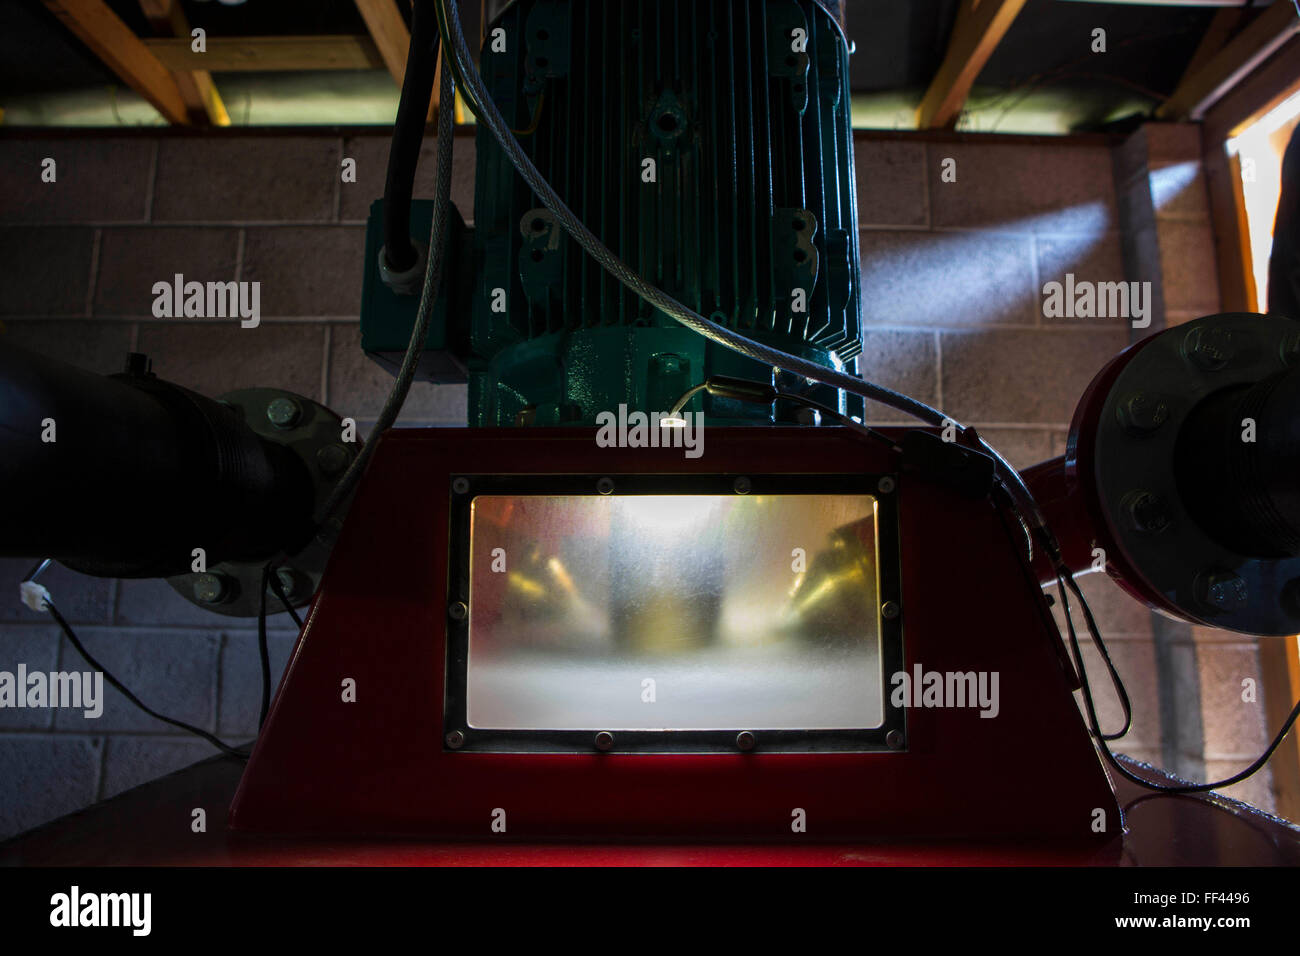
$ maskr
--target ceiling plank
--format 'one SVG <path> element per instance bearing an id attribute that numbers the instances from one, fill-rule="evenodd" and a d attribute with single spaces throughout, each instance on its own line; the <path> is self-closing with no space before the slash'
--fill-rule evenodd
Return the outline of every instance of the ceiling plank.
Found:
<path id="1" fill-rule="evenodd" d="M 355 0 L 355 4 L 382 59 L 398 86 L 402 86 L 409 43 L 409 32 L 395 0 Z"/>
<path id="2" fill-rule="evenodd" d="M 144 45 L 168 69 L 183 72 L 204 68 L 212 72 L 336 70 L 358 70 L 382 68 L 384 63 L 372 40 L 365 35 L 319 35 L 313 36 L 208 37 L 205 54 L 192 52 L 190 38 L 159 38 L 144 41 Z"/>
<path id="3" fill-rule="evenodd" d="M 228 113 L 211 77 L 211 73 L 206 70 L 173 72 L 173 77 L 185 102 L 192 121 L 197 124 L 205 121 L 215 126 L 229 126 L 231 121 Z M 158 35 L 189 38 L 191 33 L 190 25 L 178 0 L 139 0 L 140 7 L 153 28 Z"/>
<path id="4" fill-rule="evenodd" d="M 950 127 L 955 124 L 977 77 L 1025 4 L 1026 0 L 961 0 L 945 57 L 917 110 L 916 119 L 918 129 L 937 129 Z"/>
<path id="5" fill-rule="evenodd" d="M 1238 136 L 1248 127 L 1290 97 L 1300 92 L 1300 77 L 1294 65 L 1300 62 L 1300 35 L 1296 35 L 1271 56 L 1268 60 L 1214 104 L 1205 114 L 1203 121 L 1203 138 L 1221 149 L 1228 139 Z"/>
<path id="6" fill-rule="evenodd" d="M 356 5 L 379 52 L 399 88 L 403 85 L 406 60 L 410 43 L 409 30 L 394 0 L 355 0 Z M 426 115 L 426 121 L 431 124 L 436 122 L 438 110 L 438 93 L 441 76 L 441 60 L 440 56 L 429 106 Z"/>
<path id="7" fill-rule="evenodd" d="M 124 82 L 143 97 L 171 124 L 191 125 L 185 101 L 172 75 L 150 50 L 102 0 L 43 0 L 45 6 Z"/>
<path id="8" fill-rule="evenodd" d="M 1206 111 L 1292 37 L 1300 34 L 1300 16 L 1291 0 L 1277 0 L 1246 26 L 1217 52 L 1184 76 L 1171 96 L 1156 112 L 1157 118 L 1178 121 L 1202 118 Z"/>

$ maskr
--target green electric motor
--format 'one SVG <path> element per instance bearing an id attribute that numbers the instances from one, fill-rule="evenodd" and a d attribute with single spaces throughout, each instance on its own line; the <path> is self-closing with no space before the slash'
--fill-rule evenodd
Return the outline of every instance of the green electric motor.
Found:
<path id="1" fill-rule="evenodd" d="M 861 345 L 859 264 L 846 35 L 821 0 L 517 0 L 486 28 L 479 64 L 488 89 L 529 156 L 577 216 L 639 274 L 713 322 L 825 366 L 855 373 Z M 453 212 L 451 255 L 418 376 L 434 382 L 468 382 L 470 426 L 593 424 L 601 412 L 668 410 L 678 397 L 713 374 L 776 384 L 852 415 L 862 415 L 861 402 L 734 353 L 685 328 L 632 294 L 579 248 L 520 178 L 490 132 L 478 128 L 473 229 Z M 409 341 L 419 295 L 398 295 L 382 284 L 377 265 L 383 234 L 382 203 L 373 204 L 368 225 L 362 319 L 362 348 L 395 371 Z M 712 425 L 803 421 L 795 405 L 761 406 L 701 393 L 686 406 Z M 432 202 L 416 201 L 411 214 L 413 237 L 427 241 Z"/>

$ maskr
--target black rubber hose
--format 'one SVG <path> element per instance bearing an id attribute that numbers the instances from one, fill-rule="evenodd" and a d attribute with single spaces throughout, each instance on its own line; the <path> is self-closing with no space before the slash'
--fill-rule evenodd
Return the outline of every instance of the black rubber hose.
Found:
<path id="1" fill-rule="evenodd" d="M 410 213 L 415 178 L 435 76 L 439 45 L 436 16 L 424 0 L 413 0 L 410 43 L 388 162 L 383 203 L 385 254 L 389 268 L 395 272 L 405 272 L 416 263 L 417 253 L 410 236 Z"/>
<path id="2" fill-rule="evenodd" d="M 85 574 L 121 577 L 161 577 L 190 572 L 194 547 L 204 547 L 209 566 L 223 560 L 264 560 L 282 550 L 295 551 L 311 539 L 315 486 L 306 465 L 287 447 L 261 437 L 231 408 L 147 374 L 100 376 L 0 341 L 0 556 L 53 558 Z"/>

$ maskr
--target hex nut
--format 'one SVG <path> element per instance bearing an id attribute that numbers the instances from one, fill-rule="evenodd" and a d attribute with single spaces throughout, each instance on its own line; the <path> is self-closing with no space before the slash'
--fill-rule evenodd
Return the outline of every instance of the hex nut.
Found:
<path id="1" fill-rule="evenodd" d="M 297 402 L 287 397 L 282 396 L 276 398 L 269 402 L 266 411 L 267 418 L 271 425 L 278 429 L 288 429 L 296 425 L 302 414 L 301 408 Z"/>

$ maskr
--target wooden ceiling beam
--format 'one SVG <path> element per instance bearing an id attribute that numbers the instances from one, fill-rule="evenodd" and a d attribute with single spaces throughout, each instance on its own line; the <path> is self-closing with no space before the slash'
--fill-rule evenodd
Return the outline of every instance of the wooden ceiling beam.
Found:
<path id="1" fill-rule="evenodd" d="M 1223 48 L 1237 30 L 1246 15 L 1246 7 L 1228 7 L 1219 10 L 1212 19 L 1182 74 L 1180 81 L 1200 70 Z"/>
<path id="2" fill-rule="evenodd" d="M 406 61 L 410 43 L 410 34 L 395 0 L 355 0 L 356 5 L 379 52 L 399 88 L 403 85 Z M 437 64 L 434 84 L 426 117 L 428 123 L 436 123 L 442 63 L 441 55 Z"/>
<path id="3" fill-rule="evenodd" d="M 398 86 L 402 86 L 409 43 L 409 31 L 395 0 L 355 0 L 355 4 L 382 59 Z"/>
<path id="4" fill-rule="evenodd" d="M 170 124 L 191 125 L 187 105 L 172 74 L 103 0 L 43 0 L 45 6 L 114 73 L 152 105 Z"/>
<path id="5" fill-rule="evenodd" d="M 945 57 L 917 110 L 916 119 L 918 129 L 939 129 L 954 127 L 974 83 L 1027 0 L 961 0 Z"/>
<path id="6" fill-rule="evenodd" d="M 192 121 L 196 123 L 207 122 L 215 126 L 230 126 L 230 118 L 208 70 L 193 70 L 189 71 L 173 71 L 173 77 L 186 104 Z M 191 27 L 178 0 L 139 0 L 139 5 L 157 35 L 191 39 Z"/>
<path id="7" fill-rule="evenodd" d="M 1169 99 L 1156 110 L 1159 119 L 1175 121 L 1200 120 L 1207 110 L 1294 36 L 1300 35 L 1300 17 L 1292 0 L 1276 0 L 1211 56 L 1204 55 L 1201 49 Z"/>
<path id="8" fill-rule="evenodd" d="M 205 68 L 210 72 L 341 70 L 361 70 L 383 68 L 384 62 L 372 39 L 363 35 L 310 35 L 304 36 L 229 37 L 207 37 L 205 53 L 192 52 L 190 38 L 160 38 L 142 41 L 146 47 L 169 70 L 184 72 Z"/>

